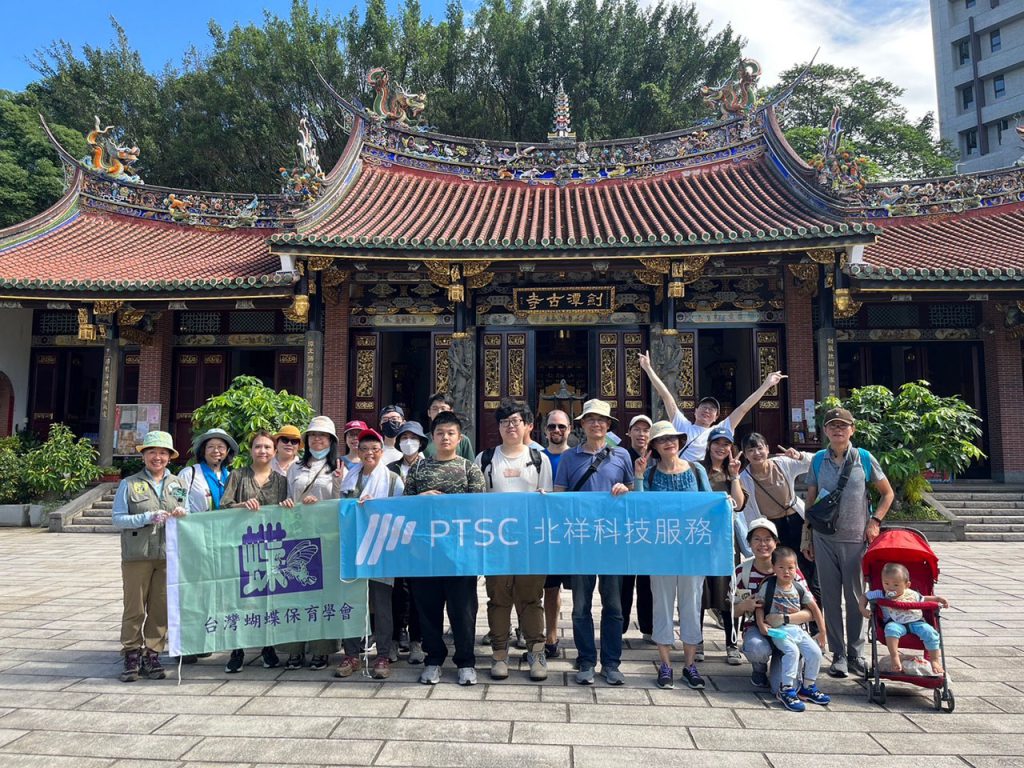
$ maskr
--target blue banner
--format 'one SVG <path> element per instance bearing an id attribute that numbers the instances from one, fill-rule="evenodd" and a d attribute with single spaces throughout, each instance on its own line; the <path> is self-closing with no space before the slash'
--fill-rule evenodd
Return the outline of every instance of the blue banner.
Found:
<path id="1" fill-rule="evenodd" d="M 340 501 L 341 573 L 342 579 L 470 575 L 513 575 L 544 574 L 729 575 L 733 569 L 732 509 L 724 493 L 627 493 L 617 498 L 605 493 L 555 493 L 429 495 L 368 501 L 361 505 L 352 499 Z"/>

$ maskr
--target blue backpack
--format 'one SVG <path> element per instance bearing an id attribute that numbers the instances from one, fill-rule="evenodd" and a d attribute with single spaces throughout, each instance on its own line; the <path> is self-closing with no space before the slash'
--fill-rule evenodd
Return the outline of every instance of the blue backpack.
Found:
<path id="1" fill-rule="evenodd" d="M 871 455 L 865 448 L 857 448 L 860 458 L 865 477 L 865 482 L 866 486 L 870 482 L 872 472 L 871 459 Z M 813 456 L 811 464 L 812 471 L 815 482 L 817 485 L 817 479 L 821 466 L 827 455 L 827 448 L 819 451 Z"/>

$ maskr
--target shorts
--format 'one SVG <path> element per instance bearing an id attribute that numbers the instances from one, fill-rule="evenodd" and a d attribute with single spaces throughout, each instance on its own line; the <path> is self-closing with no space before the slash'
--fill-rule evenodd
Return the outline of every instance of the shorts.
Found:
<path id="1" fill-rule="evenodd" d="M 571 576 L 549 576 L 546 577 L 544 585 L 544 589 L 555 589 L 553 588 L 563 587 L 567 589 L 571 589 Z"/>

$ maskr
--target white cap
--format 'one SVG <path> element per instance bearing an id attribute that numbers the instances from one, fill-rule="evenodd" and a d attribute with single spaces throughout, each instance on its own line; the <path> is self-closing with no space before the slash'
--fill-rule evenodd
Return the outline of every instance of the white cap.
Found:
<path id="1" fill-rule="evenodd" d="M 771 532 L 776 539 L 778 539 L 778 533 L 777 528 L 773 522 L 764 516 L 753 519 L 748 525 L 748 531 L 747 535 L 748 543 L 752 533 L 757 529 L 762 528 Z"/>
<path id="2" fill-rule="evenodd" d="M 648 426 L 653 426 L 653 422 L 651 418 L 645 415 L 641 414 L 632 418 L 629 423 L 629 429 L 637 423 L 641 421 L 647 422 Z"/>

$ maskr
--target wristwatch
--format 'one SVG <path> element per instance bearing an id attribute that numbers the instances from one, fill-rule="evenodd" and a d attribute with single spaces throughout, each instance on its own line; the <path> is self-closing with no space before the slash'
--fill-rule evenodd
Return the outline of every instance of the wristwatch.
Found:
<path id="1" fill-rule="evenodd" d="M 882 524 L 882 519 L 874 515 L 871 515 L 869 519 L 873 521 L 874 521 L 880 525 Z"/>
<path id="2" fill-rule="evenodd" d="M 783 623 L 784 625 L 788 625 L 790 623 L 790 619 L 788 614 L 784 614 L 783 617 Z"/>

